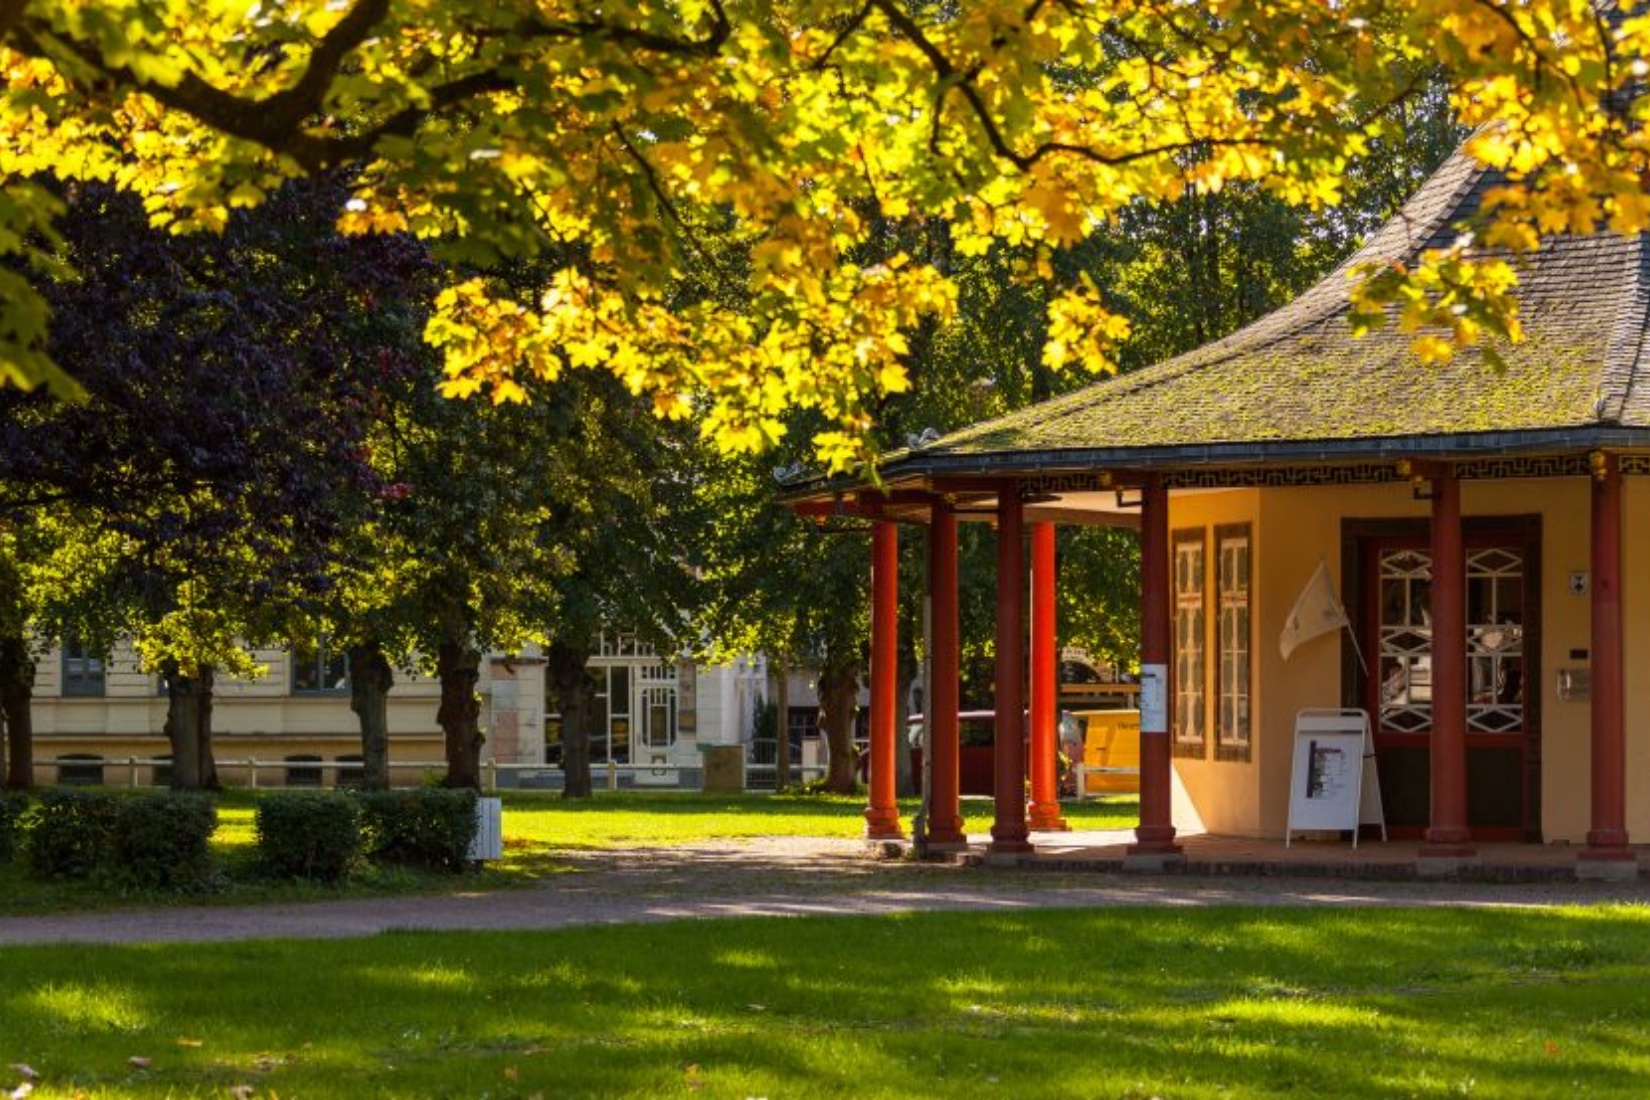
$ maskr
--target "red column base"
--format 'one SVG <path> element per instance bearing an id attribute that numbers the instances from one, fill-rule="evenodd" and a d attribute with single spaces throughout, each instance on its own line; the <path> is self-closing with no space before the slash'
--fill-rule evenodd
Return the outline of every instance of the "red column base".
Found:
<path id="1" fill-rule="evenodd" d="M 1150 826 L 1142 825 L 1135 828 L 1136 842 L 1126 847 L 1126 855 L 1137 856 L 1177 855 L 1183 852 L 1182 846 L 1175 842 L 1176 830 L 1173 826 Z"/>
<path id="2" fill-rule="evenodd" d="M 991 840 L 987 848 L 988 854 L 1025 854 L 1034 852 L 1034 846 L 1030 843 L 1027 828 L 1021 822 L 1017 828 L 994 825 L 991 831 Z"/>
<path id="3" fill-rule="evenodd" d="M 1450 842 L 1439 841 L 1429 834 L 1426 840 L 1417 850 L 1417 858 L 1429 860 L 1453 860 L 1474 859 L 1478 854 L 1476 848 L 1470 841 Z"/>
<path id="4" fill-rule="evenodd" d="M 1589 831 L 1586 836 L 1587 847 L 1583 854 L 1585 859 L 1585 852 L 1600 851 L 1617 851 L 1628 852 L 1626 857 L 1607 856 L 1599 858 L 1628 858 L 1633 854 L 1628 850 L 1629 838 L 1628 833 L 1623 829 L 1604 829 Z"/>
<path id="5" fill-rule="evenodd" d="M 1034 803 L 1029 807 L 1028 822 L 1030 831 L 1049 832 L 1063 832 L 1070 831 L 1070 826 L 1061 815 L 1061 808 L 1058 802 L 1048 803 Z"/>
<path id="6" fill-rule="evenodd" d="M 959 816 L 948 820 L 934 819 L 929 822 L 927 832 L 927 843 L 932 848 L 936 847 L 961 849 L 967 847 L 968 842 L 963 819 Z"/>
<path id="7" fill-rule="evenodd" d="M 867 808 L 864 815 L 866 820 L 865 840 L 897 840 L 904 839 L 904 834 L 901 828 L 897 809 Z"/>
<path id="8" fill-rule="evenodd" d="M 1425 830 L 1421 854 L 1426 855 L 1445 855 L 1454 856 L 1475 854 L 1475 849 L 1472 843 L 1470 830 L 1463 826 L 1434 826 Z M 1465 849 L 1461 852 L 1443 852 L 1442 849 Z M 1436 852 L 1428 851 L 1428 849 L 1440 849 Z"/>
<path id="9" fill-rule="evenodd" d="M 1631 861 L 1636 862 L 1638 857 L 1636 852 L 1627 846 L 1613 847 L 1596 847 L 1591 845 L 1577 853 L 1577 860 L 1592 862 Z"/>

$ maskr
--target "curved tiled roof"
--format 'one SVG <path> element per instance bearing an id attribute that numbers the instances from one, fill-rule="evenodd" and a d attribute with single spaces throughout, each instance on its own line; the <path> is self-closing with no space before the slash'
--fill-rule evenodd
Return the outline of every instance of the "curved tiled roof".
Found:
<path id="1" fill-rule="evenodd" d="M 1450 243 L 1497 177 L 1458 151 L 1363 247 L 1326 278 L 1282 308 L 1221 340 L 1143 370 L 1097 382 L 1075 392 L 963 429 L 891 460 L 886 472 L 1016 467 L 1035 455 L 1038 466 L 1130 461 L 1131 456 L 1160 463 L 1244 455 L 1250 462 L 1309 451 L 1317 456 L 1504 449 L 1511 438 L 1577 438 L 1606 429 L 1650 429 L 1650 380 L 1639 382 L 1650 306 L 1650 251 L 1645 240 L 1607 234 L 1553 239 L 1521 266 L 1518 299 L 1526 340 L 1501 350 L 1506 369 L 1497 370 L 1471 348 L 1443 366 L 1422 364 L 1410 350 L 1411 336 L 1392 327 L 1355 339 L 1348 326 L 1350 272 L 1370 259 L 1413 259 L 1422 249 Z"/>

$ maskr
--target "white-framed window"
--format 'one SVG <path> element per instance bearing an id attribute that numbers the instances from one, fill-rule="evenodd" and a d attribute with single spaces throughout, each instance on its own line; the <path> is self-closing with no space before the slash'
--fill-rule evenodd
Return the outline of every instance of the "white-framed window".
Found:
<path id="1" fill-rule="evenodd" d="M 1203 528 L 1174 531 L 1172 543 L 1173 653 L 1173 730 L 1175 755 L 1202 757 L 1207 740 L 1206 535 Z"/>
<path id="2" fill-rule="evenodd" d="M 291 689 L 294 695 L 334 694 L 347 691 L 349 687 L 347 655 L 342 648 L 334 650 L 327 637 L 323 635 L 310 642 L 293 646 L 291 653 L 292 676 Z"/>
<path id="3" fill-rule="evenodd" d="M 1250 709 L 1252 694 L 1252 638 L 1250 602 L 1252 539 L 1249 524 L 1217 527 L 1215 534 L 1217 563 L 1217 639 L 1218 653 L 1216 734 L 1218 759 L 1249 760 L 1252 731 Z"/>

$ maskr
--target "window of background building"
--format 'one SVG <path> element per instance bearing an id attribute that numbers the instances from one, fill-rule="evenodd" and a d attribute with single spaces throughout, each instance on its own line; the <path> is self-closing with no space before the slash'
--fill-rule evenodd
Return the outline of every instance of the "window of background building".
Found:
<path id="1" fill-rule="evenodd" d="M 100 786 L 104 784 L 104 758 L 98 755 L 82 753 L 70 753 L 59 757 L 57 765 L 57 781 L 60 785 L 71 786 Z"/>
<path id="2" fill-rule="evenodd" d="M 321 694 L 347 691 L 349 686 L 347 656 L 342 650 L 334 651 L 324 636 L 309 644 L 294 647 L 292 651 L 292 690 L 294 694 Z"/>
<path id="3" fill-rule="evenodd" d="M 77 639 L 69 639 L 63 644 L 62 683 L 63 696 L 88 697 L 102 697 L 106 691 L 105 661 L 102 654 L 93 652 Z"/>
<path id="4" fill-rule="evenodd" d="M 289 787 L 308 787 L 317 788 L 322 786 L 322 757 L 311 754 L 296 754 L 285 757 L 285 785 Z"/>

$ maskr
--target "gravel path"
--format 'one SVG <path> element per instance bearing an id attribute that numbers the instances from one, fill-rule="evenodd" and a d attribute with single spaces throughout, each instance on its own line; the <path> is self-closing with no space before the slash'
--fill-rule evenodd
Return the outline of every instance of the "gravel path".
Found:
<path id="1" fill-rule="evenodd" d="M 1008 910 L 1040 907 L 1107 906 L 1310 905 L 1537 906 L 1615 901 L 1650 903 L 1650 887 L 1593 884 L 1473 885 L 1446 883 L 1349 883 L 1318 879 L 1229 878 L 1037 872 L 872 859 L 859 841 L 776 838 L 748 841 L 708 842 L 689 846 L 582 853 L 568 857 L 575 870 L 528 889 L 239 907 L 201 906 L 103 912 L 95 914 L 0 918 L 0 944 L 174 942 L 366 936 L 393 930 L 463 930 L 550 929 L 580 925 L 746 916 L 855 915 L 931 910 Z"/>

